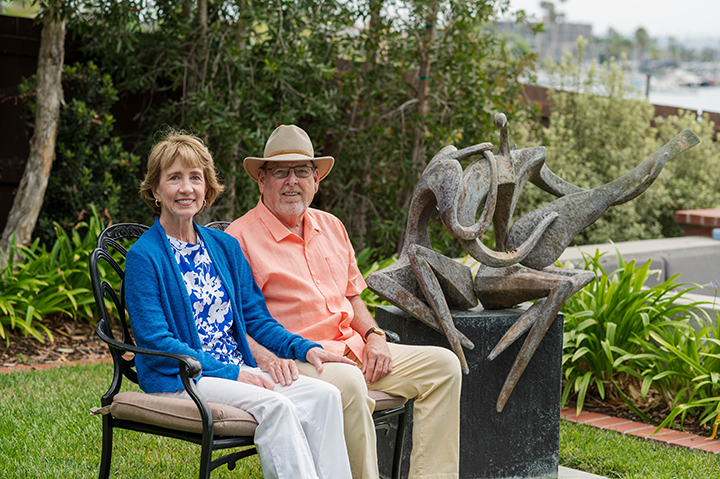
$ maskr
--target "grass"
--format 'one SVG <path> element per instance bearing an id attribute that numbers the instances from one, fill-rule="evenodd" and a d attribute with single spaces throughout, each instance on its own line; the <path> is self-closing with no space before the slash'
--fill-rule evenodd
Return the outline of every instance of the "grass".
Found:
<path id="1" fill-rule="evenodd" d="M 560 434 L 560 465 L 614 479 L 712 479 L 720 477 L 720 458 L 709 453 L 670 446 L 638 438 L 625 436 L 613 431 L 605 431 L 586 425 L 561 421 Z"/>
<path id="2" fill-rule="evenodd" d="M 73 366 L 40 371 L 0 374 L 0 468 L 2 479 L 59 478 L 96 478 L 99 470 L 101 443 L 101 418 L 90 416 L 89 408 L 100 405 L 100 398 L 108 386 L 112 373 L 110 364 Z M 199 446 L 181 441 L 127 431 L 118 430 L 115 434 L 111 477 L 115 479 L 126 478 L 197 478 L 199 463 Z M 263 479 L 257 455 L 239 462 L 234 472 L 223 466 L 212 472 L 211 478 Z"/>
<path id="3" fill-rule="evenodd" d="M 0 470 L 4 479 L 55 478 L 95 478 L 98 472 L 101 442 L 101 419 L 89 416 L 89 408 L 97 406 L 111 376 L 111 366 L 107 364 L 72 366 L 40 371 L 0 374 Z M 636 479 L 720 478 L 720 458 L 708 453 L 672 447 L 582 425 L 562 421 L 560 432 L 560 465 L 612 478 Z M 197 476 L 199 446 L 180 441 L 127 431 L 116 431 L 111 478 L 193 478 Z M 211 478 L 263 479 L 256 455 L 240 462 L 236 470 L 228 471 L 224 466 L 212 472 Z"/>

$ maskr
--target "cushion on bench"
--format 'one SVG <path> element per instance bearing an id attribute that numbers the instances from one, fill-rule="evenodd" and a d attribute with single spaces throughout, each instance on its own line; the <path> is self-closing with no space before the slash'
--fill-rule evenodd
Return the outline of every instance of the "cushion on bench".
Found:
<path id="1" fill-rule="evenodd" d="M 201 416 L 193 400 L 175 398 L 161 397 L 139 392 L 123 392 L 116 395 L 110 408 L 111 415 L 118 419 L 130 420 L 194 433 L 202 433 L 202 427 Z M 245 411 L 231 406 L 215 403 L 209 403 L 213 419 L 214 434 L 222 436 L 253 436 L 258 424 L 252 415 Z"/>
<path id="2" fill-rule="evenodd" d="M 395 396 L 381 391 L 368 390 L 368 396 L 375 401 L 375 411 L 380 411 L 394 408 L 402 406 L 407 402 L 407 399 L 399 396 Z"/>
<path id="3" fill-rule="evenodd" d="M 128 420 L 189 432 L 202 433 L 202 426 L 200 414 L 194 402 L 186 399 L 162 397 L 140 392 L 123 392 L 116 395 L 109 409 L 110 414 L 117 419 Z M 217 403 L 209 403 L 213 418 L 214 434 L 222 436 L 252 436 L 258 424 L 252 415 L 245 411 L 234 407 Z M 385 410 L 405 405 L 407 399 L 379 391 L 368 391 L 368 395 L 376 402 L 375 411 Z"/>

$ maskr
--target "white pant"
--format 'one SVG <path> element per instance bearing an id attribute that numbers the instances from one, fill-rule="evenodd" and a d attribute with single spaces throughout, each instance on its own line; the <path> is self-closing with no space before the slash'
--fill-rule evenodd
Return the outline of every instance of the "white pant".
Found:
<path id="1" fill-rule="evenodd" d="M 254 439 L 265 479 L 350 479 L 351 475 L 344 437 L 341 396 L 337 388 L 325 382 L 301 375 L 298 380 L 286 387 L 276 384 L 273 391 L 242 382 L 212 377 L 202 377 L 196 385 L 208 402 L 221 403 L 242 409 L 253 415 L 259 424 Z M 271 377 L 259 369 L 243 365 L 240 370 Z M 189 398 L 185 390 L 172 393 L 159 393 L 165 396 Z"/>

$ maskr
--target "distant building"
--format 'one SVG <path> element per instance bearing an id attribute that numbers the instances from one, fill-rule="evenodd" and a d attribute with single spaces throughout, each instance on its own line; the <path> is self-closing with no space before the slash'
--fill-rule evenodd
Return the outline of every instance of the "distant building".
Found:
<path id="1" fill-rule="evenodd" d="M 547 19 L 544 22 L 544 32 L 535 35 L 529 25 L 506 21 L 496 22 L 498 31 L 523 42 L 527 44 L 533 52 L 538 52 L 541 60 L 549 58 L 557 61 L 567 52 L 576 53 L 577 39 L 581 36 L 588 41 L 586 59 L 596 59 L 598 54 L 597 49 L 593 39 L 592 24 L 553 22 Z"/>

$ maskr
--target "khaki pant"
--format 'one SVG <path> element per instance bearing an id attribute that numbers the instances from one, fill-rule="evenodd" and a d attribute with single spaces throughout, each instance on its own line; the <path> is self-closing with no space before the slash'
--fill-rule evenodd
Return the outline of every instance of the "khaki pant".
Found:
<path id="1" fill-rule="evenodd" d="M 429 346 L 413 346 L 389 343 L 393 367 L 393 372 L 369 387 L 373 389 L 408 398 L 415 398 L 413 414 L 413 449 L 411 454 L 409 479 L 456 479 L 459 472 L 459 406 L 461 382 L 460 364 L 456 356 L 448 349 Z M 372 418 L 374 403 L 367 395 L 367 386 L 359 368 L 340 363 L 324 363 L 323 373 L 318 373 L 312 365 L 296 360 L 299 369 L 306 375 L 320 379 L 335 385 L 341 392 L 343 407 L 345 436 L 353 479 L 375 479 L 379 477 L 377 461 L 375 428 Z"/>

